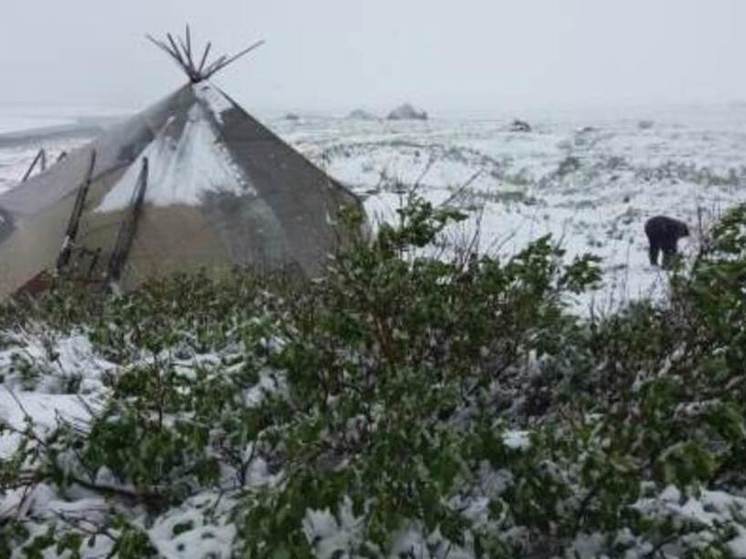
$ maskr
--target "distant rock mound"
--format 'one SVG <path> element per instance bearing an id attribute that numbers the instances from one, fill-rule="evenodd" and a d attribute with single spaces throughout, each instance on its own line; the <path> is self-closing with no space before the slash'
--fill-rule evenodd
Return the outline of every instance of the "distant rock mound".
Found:
<path id="1" fill-rule="evenodd" d="M 513 132 L 531 132 L 532 129 L 529 123 L 525 121 L 519 119 L 515 119 L 511 124 L 510 130 Z"/>
<path id="2" fill-rule="evenodd" d="M 647 130 L 653 128 L 654 124 L 654 121 L 650 120 L 642 120 L 638 122 L 638 128 L 641 130 Z"/>
<path id="3" fill-rule="evenodd" d="M 348 114 L 347 119 L 354 120 L 366 120 L 368 121 L 373 120 L 377 120 L 378 118 L 377 116 L 369 112 L 362 109 L 356 109 Z"/>
<path id="4" fill-rule="evenodd" d="M 299 115 L 295 113 L 287 113 L 284 117 L 285 120 L 296 122 L 301 120 L 299 119 L 301 119 Z"/>
<path id="5" fill-rule="evenodd" d="M 428 120 L 428 115 L 426 111 L 418 110 L 409 103 L 405 103 L 389 113 L 388 120 Z"/>

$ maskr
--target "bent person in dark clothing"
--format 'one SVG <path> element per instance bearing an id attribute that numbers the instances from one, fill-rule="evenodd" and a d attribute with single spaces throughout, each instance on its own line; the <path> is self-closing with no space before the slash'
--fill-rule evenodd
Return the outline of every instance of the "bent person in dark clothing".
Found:
<path id="1" fill-rule="evenodd" d="M 662 267 L 666 269 L 670 268 L 674 260 L 677 253 L 677 243 L 679 238 L 689 236 L 689 231 L 686 224 L 678 220 L 664 216 L 656 216 L 649 219 L 645 224 L 645 232 L 649 241 L 649 256 L 651 265 L 658 266 L 658 253 L 663 252 Z"/>

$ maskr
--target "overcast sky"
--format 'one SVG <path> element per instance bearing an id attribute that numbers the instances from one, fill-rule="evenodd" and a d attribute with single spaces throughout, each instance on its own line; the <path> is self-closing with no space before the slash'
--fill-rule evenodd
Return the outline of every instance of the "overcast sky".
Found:
<path id="1" fill-rule="evenodd" d="M 143 34 L 180 30 L 185 22 L 191 22 L 197 40 L 211 39 L 217 51 L 232 52 L 260 38 L 268 40 L 265 47 L 223 72 L 215 81 L 250 109 L 347 111 L 358 106 L 379 109 L 407 100 L 430 110 L 487 110 L 491 108 L 668 103 L 716 102 L 746 99 L 746 0 L 119 0 L 2 0 L 0 19 L 0 104 L 56 105 L 137 108 L 161 98 L 185 79 L 170 61 L 143 39 Z"/>

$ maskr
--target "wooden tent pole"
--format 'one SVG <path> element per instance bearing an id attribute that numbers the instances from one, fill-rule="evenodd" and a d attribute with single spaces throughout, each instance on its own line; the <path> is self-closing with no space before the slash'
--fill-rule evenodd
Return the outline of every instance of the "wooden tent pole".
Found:
<path id="1" fill-rule="evenodd" d="M 90 163 L 84 180 L 79 188 L 71 214 L 66 233 L 56 264 L 57 274 L 68 264 L 72 250 L 72 246 L 76 238 L 85 200 L 92 180 L 96 161 L 96 150 L 94 149 L 91 153 Z"/>
<path id="2" fill-rule="evenodd" d="M 216 60 L 211 63 L 202 75 L 203 79 L 207 79 L 213 75 L 216 71 L 218 65 L 227 60 L 227 55 L 222 55 Z"/>
<path id="3" fill-rule="evenodd" d="M 185 62 L 185 71 L 192 82 L 199 81 L 195 71 L 191 55 L 187 46 L 185 42 L 180 38 L 177 39 L 181 48 L 181 53 Z"/>
<path id="4" fill-rule="evenodd" d="M 149 163 L 147 158 L 143 158 L 142 168 L 138 180 L 137 185 L 132 195 L 129 211 L 123 220 L 118 233 L 114 249 L 110 258 L 107 279 L 107 284 L 111 284 L 115 282 L 119 281 L 126 261 L 129 254 L 136 231 L 138 219 L 141 213 L 142 208 L 146 191 L 148 185 Z"/>
<path id="5" fill-rule="evenodd" d="M 187 23 L 186 28 L 186 56 L 189 63 L 190 70 L 196 75 L 195 70 L 196 70 L 193 59 L 192 52 L 191 34 L 189 25 Z"/>
<path id="6" fill-rule="evenodd" d="M 44 171 L 46 167 L 46 157 L 45 150 L 42 148 L 36 155 L 34 159 L 29 167 L 25 173 L 21 181 L 22 183 L 27 181 L 36 167 L 39 162 L 42 161 L 42 171 Z"/>
<path id="7" fill-rule="evenodd" d="M 201 63 L 198 69 L 198 75 L 202 75 L 203 70 L 204 68 L 212 46 L 212 42 L 208 42 L 206 47 L 202 58 Z"/>
<path id="8" fill-rule="evenodd" d="M 232 57 L 229 58 L 216 66 L 206 77 L 206 78 L 222 70 L 229 65 L 233 63 L 244 56 L 250 52 L 263 45 L 266 41 L 262 40 L 255 43 Z"/>
<path id="9" fill-rule="evenodd" d="M 155 45 L 169 55 L 169 56 L 179 67 L 182 71 L 186 71 L 185 70 L 183 63 L 177 54 L 172 51 L 171 48 L 161 41 L 156 40 L 156 39 L 149 35 L 146 35 L 146 38 Z"/>
<path id="10" fill-rule="evenodd" d="M 188 67 L 180 52 L 176 42 L 170 32 L 167 36 L 170 43 L 174 53 L 181 65 L 184 70 L 188 73 Z"/>
<path id="11" fill-rule="evenodd" d="M 167 42 L 155 39 L 150 35 L 146 35 L 147 39 L 169 55 L 187 75 L 192 83 L 198 83 L 209 78 L 265 43 L 263 39 L 232 56 L 224 55 L 208 64 L 208 58 L 213 44 L 208 42 L 201 58 L 199 66 L 195 64 L 198 54 L 192 42 L 191 29 L 187 23 L 184 38 L 180 37 L 175 38 L 171 33 L 166 34 Z"/>

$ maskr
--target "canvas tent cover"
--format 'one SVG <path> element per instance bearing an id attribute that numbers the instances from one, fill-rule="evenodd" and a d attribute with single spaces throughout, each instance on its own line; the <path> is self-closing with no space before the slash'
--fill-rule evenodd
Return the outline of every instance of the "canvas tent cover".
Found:
<path id="1" fill-rule="evenodd" d="M 40 175 L 0 196 L 0 298 L 12 294 L 41 272 L 54 270 L 74 209 L 95 154 L 95 161 L 79 221 L 69 266 L 92 280 L 102 280 L 124 224 L 131 215 L 145 159 L 149 163 L 143 201 L 120 280 L 124 289 L 135 286 L 147 278 L 177 271 L 245 266 L 273 270 L 291 267 L 311 276 L 319 272 L 328 254 L 344 240 L 337 224 L 341 208 L 360 205 L 358 199 L 254 119 L 217 87 L 205 81 L 187 85 L 151 108 L 121 124 Z"/>

